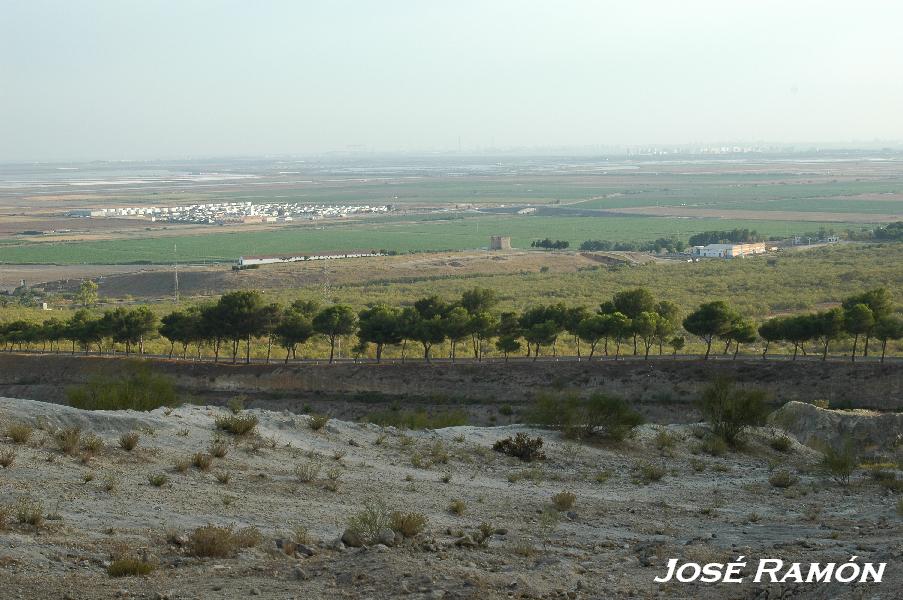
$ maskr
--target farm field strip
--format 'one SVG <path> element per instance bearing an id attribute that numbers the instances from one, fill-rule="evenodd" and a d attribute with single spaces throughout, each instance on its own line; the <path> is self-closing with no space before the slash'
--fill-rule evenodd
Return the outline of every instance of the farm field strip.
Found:
<path id="1" fill-rule="evenodd" d="M 489 235 L 511 235 L 513 247 L 526 248 L 533 240 L 546 237 L 568 240 L 574 248 L 587 239 L 603 239 L 613 241 L 641 241 L 674 236 L 684 239 L 701 231 L 740 228 L 754 229 L 765 235 L 787 236 L 816 231 L 821 227 L 838 229 L 859 229 L 861 224 L 796 221 L 739 220 L 710 218 L 684 219 L 642 216 L 564 217 L 497 215 L 482 215 L 441 221 L 379 223 L 375 221 L 361 224 L 287 227 L 263 231 L 190 235 L 60 243 L 36 242 L 0 245 L 0 263 L 17 264 L 81 264 L 170 263 L 174 260 L 193 262 L 217 262 L 234 261 L 241 255 L 249 255 L 363 249 L 386 249 L 400 252 L 473 249 L 487 246 Z M 174 258 L 174 243 L 179 251 Z"/>

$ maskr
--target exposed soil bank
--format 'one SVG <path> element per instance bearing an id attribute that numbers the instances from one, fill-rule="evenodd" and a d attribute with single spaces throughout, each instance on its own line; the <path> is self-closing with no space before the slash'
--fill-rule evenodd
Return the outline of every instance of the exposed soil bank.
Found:
<path id="1" fill-rule="evenodd" d="M 832 407 L 849 407 L 899 411 L 903 405 L 903 368 L 898 364 L 770 361 L 688 360 L 563 362 L 456 364 L 372 364 L 238 365 L 151 360 L 145 363 L 173 378 L 179 391 L 187 397 L 218 405 L 239 394 L 247 395 L 246 406 L 306 412 L 313 408 L 341 418 L 356 418 L 394 403 L 428 409 L 462 405 L 476 422 L 490 422 L 502 405 L 511 405 L 515 413 L 498 420 L 508 423 L 539 392 L 574 389 L 582 393 L 601 391 L 626 396 L 653 420 L 663 422 L 685 422 L 698 418 L 691 406 L 700 388 L 719 375 L 732 378 L 739 384 L 767 389 L 776 405 L 790 401 L 827 400 Z M 60 355 L 29 355 L 1 354 L 0 359 L 0 395 L 64 403 L 66 387 L 86 382 L 93 375 L 115 376 L 130 368 L 134 360 Z"/>

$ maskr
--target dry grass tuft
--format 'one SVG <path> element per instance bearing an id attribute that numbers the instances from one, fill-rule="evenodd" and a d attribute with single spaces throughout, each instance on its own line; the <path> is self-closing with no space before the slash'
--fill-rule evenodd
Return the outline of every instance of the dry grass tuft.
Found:
<path id="1" fill-rule="evenodd" d="M 44 520 L 44 509 L 43 505 L 40 501 L 32 499 L 28 497 L 24 497 L 19 499 L 14 508 L 17 521 L 21 524 L 30 525 L 37 528 L 43 524 Z"/>
<path id="2" fill-rule="evenodd" d="M 213 456 L 217 458 L 223 458 L 227 455 L 228 451 L 228 442 L 224 439 L 216 437 L 211 442 L 208 452 Z"/>
<path id="3" fill-rule="evenodd" d="M 390 528 L 396 532 L 407 538 L 413 537 L 424 530 L 427 523 L 427 517 L 421 513 L 413 512 L 404 513 L 406 512 L 395 511 L 390 514 Z"/>
<path id="4" fill-rule="evenodd" d="M 169 480 L 168 476 L 163 473 L 155 473 L 148 476 L 148 480 L 149 484 L 155 487 L 161 487 L 166 484 Z"/>
<path id="5" fill-rule="evenodd" d="M 255 546 L 260 543 L 262 536 L 256 528 L 251 527 L 236 531 L 232 527 L 218 526 L 209 524 L 196 529 L 189 535 L 188 546 L 189 553 L 194 556 L 203 557 L 224 558 L 233 556 L 241 548 Z"/>
<path id="6" fill-rule="evenodd" d="M 81 429 L 78 427 L 69 427 L 57 431 L 53 436 L 59 450 L 68 455 L 75 456 L 79 451 L 81 435 Z"/>
<path id="7" fill-rule="evenodd" d="M 309 428 L 314 431 L 318 431 L 322 429 L 329 422 L 330 418 L 328 415 L 320 414 L 310 414 L 307 419 L 307 423 Z"/>
<path id="8" fill-rule="evenodd" d="M 33 427 L 25 423 L 10 423 L 6 429 L 7 436 L 10 437 L 13 442 L 19 444 L 24 444 L 28 442 L 33 432 Z"/>
<path id="9" fill-rule="evenodd" d="M 101 452 L 104 446 L 103 440 L 98 436 L 92 433 L 93 434 L 88 434 L 82 437 L 81 446 L 83 451 L 83 456 L 86 455 L 93 456 Z"/>
<path id="10" fill-rule="evenodd" d="M 576 496 L 574 493 L 567 491 L 563 491 L 552 496 L 552 503 L 556 510 L 560 511 L 566 511 L 570 509 L 574 506 L 576 500 Z"/>
<path id="11" fill-rule="evenodd" d="M 202 471 L 207 471 L 210 469 L 213 459 L 213 457 L 209 454 L 199 452 L 194 454 L 191 461 L 193 466 Z"/>
<path id="12" fill-rule="evenodd" d="M 459 499 L 453 499 L 450 503 L 448 508 L 449 512 L 455 515 L 459 516 L 463 515 L 466 511 L 467 506 L 463 500 Z"/>
<path id="13" fill-rule="evenodd" d="M 107 574 L 111 577 L 138 576 L 146 576 L 156 569 L 156 564 L 137 558 L 121 558 L 113 560 L 107 569 Z"/>
<path id="14" fill-rule="evenodd" d="M 311 461 L 311 462 L 304 463 L 296 466 L 294 471 L 299 480 L 306 483 L 313 481 L 317 478 L 321 470 L 321 466 L 319 463 Z"/>
<path id="15" fill-rule="evenodd" d="M 216 428 L 233 434 L 239 436 L 251 435 L 257 426 L 259 421 L 257 417 L 253 415 L 223 415 L 216 418 L 215 423 Z"/>
<path id="16" fill-rule="evenodd" d="M 11 448 L 10 449 L 6 449 L 0 452 L 0 467 L 3 467 L 4 469 L 8 468 L 12 465 L 14 461 L 17 456 L 17 451 Z"/>
<path id="17" fill-rule="evenodd" d="M 769 478 L 769 482 L 773 487 L 782 489 L 790 487 L 798 482 L 798 478 L 786 470 L 780 470 L 773 473 Z"/>
<path id="18" fill-rule="evenodd" d="M 122 434 L 119 438 L 119 447 L 128 452 L 132 451 L 138 444 L 140 440 L 140 433 L 134 431 Z"/>

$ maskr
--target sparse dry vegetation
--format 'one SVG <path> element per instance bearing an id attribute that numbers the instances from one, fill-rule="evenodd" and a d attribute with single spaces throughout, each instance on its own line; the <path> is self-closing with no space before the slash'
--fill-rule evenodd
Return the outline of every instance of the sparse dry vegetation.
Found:
<path id="1" fill-rule="evenodd" d="M 0 451 L 0 467 L 3 467 L 4 469 L 8 468 L 12 465 L 15 460 L 17 456 L 17 451 L 11 448 Z"/>
<path id="2" fill-rule="evenodd" d="M 566 511 L 571 509 L 574 505 L 576 501 L 576 496 L 574 493 L 567 491 L 563 491 L 552 496 L 552 505 L 559 511 Z"/>
<path id="3" fill-rule="evenodd" d="M 498 440 L 494 443 L 492 449 L 501 453 L 518 458 L 525 462 L 530 462 L 545 459 L 545 455 L 542 449 L 544 441 L 539 435 L 531 439 L 526 433 L 520 432 L 514 436 Z"/>
<path id="4" fill-rule="evenodd" d="M 193 530 L 188 538 L 188 549 L 190 554 L 198 557 L 225 558 L 233 556 L 240 548 L 255 546 L 260 543 L 262 537 L 259 531 L 252 527 L 236 530 L 232 527 L 220 526 L 209 524 Z"/>
<path id="5" fill-rule="evenodd" d="M 322 429 L 326 426 L 330 419 L 329 415 L 321 414 L 310 414 L 307 419 L 307 423 L 309 428 L 314 431 L 318 431 Z"/>
<path id="6" fill-rule="evenodd" d="M 191 461 L 192 465 L 196 468 L 202 471 L 208 471 L 211 466 L 213 461 L 213 457 L 209 454 L 199 452 L 194 454 Z"/>
<path id="7" fill-rule="evenodd" d="M 778 470 L 771 474 L 768 480 L 771 486 L 777 488 L 781 488 L 781 489 L 790 487 L 794 485 L 798 482 L 798 477 L 797 477 L 787 470 Z"/>
<path id="8" fill-rule="evenodd" d="M 215 426 L 216 428 L 238 436 L 245 436 L 253 433 L 258 424 L 258 418 L 254 415 L 247 414 L 241 415 L 230 414 L 218 416 L 215 420 Z"/>
<path id="9" fill-rule="evenodd" d="M 119 447 L 127 452 L 131 452 L 138 444 L 140 440 L 140 434 L 135 431 L 124 433 L 119 437 Z"/>
<path id="10" fill-rule="evenodd" d="M 19 422 L 15 422 L 8 425 L 7 424 L 6 431 L 7 436 L 15 443 L 20 444 L 24 444 L 28 442 L 33 432 L 33 427 L 27 423 Z"/>
<path id="11" fill-rule="evenodd" d="M 72 456 L 77 455 L 79 450 L 82 431 L 80 427 L 68 427 L 57 431 L 53 436 L 59 449 L 62 453 Z"/>

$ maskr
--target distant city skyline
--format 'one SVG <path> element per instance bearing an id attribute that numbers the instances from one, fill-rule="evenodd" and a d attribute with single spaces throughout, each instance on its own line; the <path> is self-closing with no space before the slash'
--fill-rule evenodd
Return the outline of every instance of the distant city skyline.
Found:
<path id="1" fill-rule="evenodd" d="M 903 142 L 903 36 L 899 35 L 903 5 L 875 0 L 778 1 L 646 0 L 631 3 L 582 0 L 431 3 L 397 0 L 374 3 L 271 0 L 256 2 L 150 0 L 146 2 L 37 0 L 5 4 L 0 27 L 0 161 L 144 160 L 201 157 L 383 153 L 597 152 L 601 148 L 763 146 L 899 148 Z"/>

